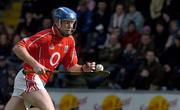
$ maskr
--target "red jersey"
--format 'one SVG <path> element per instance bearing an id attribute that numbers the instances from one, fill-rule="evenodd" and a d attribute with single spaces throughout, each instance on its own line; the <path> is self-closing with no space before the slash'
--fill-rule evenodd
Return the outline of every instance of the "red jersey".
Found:
<path id="1" fill-rule="evenodd" d="M 75 42 L 73 36 L 61 37 L 60 37 L 55 33 L 54 28 L 53 26 L 51 29 L 48 29 L 41 31 L 34 35 L 28 38 L 24 38 L 16 44 L 25 47 L 31 56 L 34 58 L 41 64 L 47 68 L 52 71 L 61 63 L 64 65 L 65 69 L 67 69 L 76 64 L 77 64 L 77 57 L 75 47 Z M 48 73 L 46 74 L 40 74 L 39 77 L 45 82 L 47 82 L 50 76 L 50 74 Z M 26 63 L 22 67 L 26 70 L 32 70 L 32 67 Z M 26 78 L 31 79 L 34 75 L 36 73 L 26 74 Z"/>

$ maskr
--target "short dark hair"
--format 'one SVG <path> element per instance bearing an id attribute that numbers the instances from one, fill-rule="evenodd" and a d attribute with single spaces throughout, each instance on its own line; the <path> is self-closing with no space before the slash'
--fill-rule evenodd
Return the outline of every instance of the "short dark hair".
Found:
<path id="1" fill-rule="evenodd" d="M 136 27 L 136 25 L 134 21 L 132 20 L 130 20 L 128 24 L 128 26 L 133 25 Z"/>

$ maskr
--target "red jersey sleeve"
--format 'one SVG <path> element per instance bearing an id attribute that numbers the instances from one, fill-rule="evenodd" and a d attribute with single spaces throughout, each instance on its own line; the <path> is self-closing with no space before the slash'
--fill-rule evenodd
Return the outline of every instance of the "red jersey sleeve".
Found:
<path id="1" fill-rule="evenodd" d="M 37 47 L 38 44 L 37 43 L 33 43 L 33 42 L 36 38 L 38 36 L 31 36 L 33 37 L 25 38 L 24 38 L 17 43 L 17 45 L 19 45 L 25 47 L 27 49 L 32 45 L 33 47 Z M 31 44 L 32 42 L 33 44 L 33 45 Z"/>
<path id="2" fill-rule="evenodd" d="M 43 64 L 44 60 L 45 59 L 40 59 L 43 57 L 39 57 L 42 55 L 41 50 L 45 50 L 44 49 L 42 46 L 43 44 L 48 42 L 48 38 L 49 39 L 51 38 L 47 36 L 50 34 L 50 33 L 46 31 L 41 31 L 43 32 L 40 32 L 30 37 L 25 38 L 19 41 L 16 45 L 19 45 L 25 47 L 26 49 L 32 57 L 40 63 Z M 32 68 L 31 66 L 26 63 L 24 63 L 23 67 L 26 69 Z"/>
<path id="3" fill-rule="evenodd" d="M 75 47 L 75 42 L 73 37 L 70 37 L 68 43 L 69 41 L 69 48 L 64 58 L 63 59 L 62 64 L 64 65 L 65 69 L 67 69 L 71 67 L 76 64 L 77 64 L 78 60 Z"/>
<path id="4" fill-rule="evenodd" d="M 27 49 L 29 49 L 29 47 L 34 48 L 39 46 L 37 45 L 39 45 L 45 41 L 41 40 L 42 38 L 49 34 L 48 32 L 44 33 L 46 32 L 40 32 L 42 33 L 38 33 L 30 37 L 25 38 L 19 41 L 17 44 L 18 45 L 25 47 Z"/>

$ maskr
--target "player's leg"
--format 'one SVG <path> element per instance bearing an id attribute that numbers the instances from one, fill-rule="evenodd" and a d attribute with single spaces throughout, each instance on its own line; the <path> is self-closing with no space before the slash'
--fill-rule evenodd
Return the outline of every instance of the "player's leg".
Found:
<path id="1" fill-rule="evenodd" d="M 14 90 L 12 96 L 8 102 L 5 108 L 5 110 L 24 110 L 26 109 L 24 104 L 24 100 L 23 97 L 20 96 L 22 92 L 23 94 L 24 90 L 23 89 L 27 86 L 25 86 L 26 84 L 24 79 L 24 75 L 22 74 L 22 70 L 20 70 L 15 79 L 14 86 Z M 24 83 L 24 87 L 23 85 Z"/>
<path id="2" fill-rule="evenodd" d="M 36 108 L 39 108 L 41 110 L 55 110 L 54 106 L 50 97 L 48 93 L 44 87 L 44 83 L 39 77 L 39 75 L 35 74 L 32 77 L 32 79 L 28 79 L 26 76 L 26 85 L 27 89 L 26 87 L 25 92 L 24 91 L 21 95 L 26 102 L 30 104 Z"/>
<path id="3" fill-rule="evenodd" d="M 25 110 L 25 106 L 27 108 L 31 107 L 30 106 L 30 105 L 34 105 L 35 106 L 34 110 L 37 106 L 37 109 L 35 110 L 38 110 L 38 107 L 41 110 L 55 110 L 50 97 L 44 87 L 44 85 L 42 81 L 39 77 L 39 76 L 35 74 L 32 79 L 27 79 L 27 77 L 23 74 L 23 70 L 20 70 L 15 79 L 14 87 L 14 91 L 12 95 L 12 96 L 21 97 L 24 99 L 21 99 L 21 105 L 26 104 L 23 106 L 24 108 L 23 110 Z M 13 107 L 8 109 L 6 110 L 20 110 L 22 109 L 15 109 Z M 10 105 L 14 103 L 14 97 L 13 100 L 8 103 L 11 103 L 7 105 Z"/>
<path id="4" fill-rule="evenodd" d="M 24 100 L 22 98 L 14 96 L 12 96 L 8 102 L 5 108 L 5 110 L 25 110 L 26 109 L 24 105 Z"/>
<path id="5" fill-rule="evenodd" d="M 23 96 L 24 99 L 33 105 L 33 106 L 38 108 L 42 110 L 55 110 L 53 103 L 48 93 L 45 89 L 40 89 L 40 90 L 27 93 L 28 92 L 24 92 L 22 96 Z"/>

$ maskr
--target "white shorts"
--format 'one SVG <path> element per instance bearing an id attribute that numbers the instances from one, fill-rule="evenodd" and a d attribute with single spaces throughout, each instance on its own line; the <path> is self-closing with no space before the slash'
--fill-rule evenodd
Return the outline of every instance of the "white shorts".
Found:
<path id="1" fill-rule="evenodd" d="M 36 91 L 41 89 L 45 89 L 44 87 L 45 83 L 41 80 L 37 74 L 36 73 L 33 79 L 34 80 L 28 80 L 26 79 L 24 74 L 23 73 L 23 69 L 21 69 L 18 73 L 15 79 L 14 86 L 14 90 L 12 96 L 22 96 L 20 95 L 24 92 L 29 92 Z"/>
<path id="2" fill-rule="evenodd" d="M 14 86 L 14 90 L 12 96 L 16 96 L 20 98 L 22 98 L 22 93 L 26 92 L 30 92 L 44 89 L 46 88 L 44 88 L 45 84 L 39 77 L 36 73 L 33 77 L 33 80 L 27 80 L 24 74 L 23 73 L 23 69 L 21 69 L 18 73 L 15 79 Z M 27 105 L 29 106 L 30 104 L 25 101 L 25 106 Z"/>

